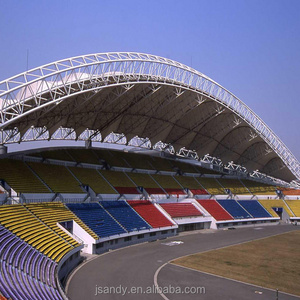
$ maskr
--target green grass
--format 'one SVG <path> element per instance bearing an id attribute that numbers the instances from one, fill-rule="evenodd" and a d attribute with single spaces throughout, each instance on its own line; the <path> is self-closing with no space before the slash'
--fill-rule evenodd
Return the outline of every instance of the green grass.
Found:
<path id="1" fill-rule="evenodd" d="M 233 279 L 273 289 L 277 288 L 281 291 L 297 295 L 300 295 L 300 230 L 291 232 L 259 240 L 238 245 L 196 254 L 174 260 L 172 263 L 178 265 L 209 273 L 222 276 Z"/>

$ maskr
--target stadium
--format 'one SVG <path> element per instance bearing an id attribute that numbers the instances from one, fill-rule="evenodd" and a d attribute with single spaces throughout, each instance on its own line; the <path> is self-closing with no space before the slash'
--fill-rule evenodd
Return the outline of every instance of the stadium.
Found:
<path id="1" fill-rule="evenodd" d="M 224 247 L 295 230 L 300 217 L 300 163 L 288 148 L 264 122 L 244 103 L 229 91 L 202 73 L 178 62 L 154 55 L 129 52 L 120 52 L 79 56 L 54 62 L 25 72 L 0 82 L 0 263 L 0 299 L 26 300 L 41 299 L 105 299 L 105 295 L 97 295 L 99 284 L 129 286 L 131 274 L 135 274 L 139 285 L 158 285 L 157 276 L 164 276 L 164 285 L 178 281 L 179 271 L 166 263 L 177 258 L 198 252 Z M 185 299 L 160 292 L 152 295 L 136 295 L 138 299 Z M 119 299 L 120 295 L 106 295 L 107 299 Z M 119 262 L 121 252 L 128 263 Z M 206 295 L 207 299 L 219 299 L 214 296 Z M 297 299 L 285 293 L 286 299 Z M 132 294 L 122 298 L 134 299 Z M 162 258 L 157 260 L 157 251 Z"/>

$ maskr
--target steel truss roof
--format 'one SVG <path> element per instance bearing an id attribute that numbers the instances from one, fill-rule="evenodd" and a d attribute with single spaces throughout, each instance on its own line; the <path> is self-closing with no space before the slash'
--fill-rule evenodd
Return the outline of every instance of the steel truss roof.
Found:
<path id="1" fill-rule="evenodd" d="M 240 138 L 234 142 L 242 145 L 245 141 L 242 137 L 245 133 L 242 127 L 247 127 L 247 141 L 259 137 L 263 144 L 252 144 L 243 150 L 249 156 L 256 156 L 259 151 L 271 151 L 284 163 L 296 178 L 300 180 L 300 164 L 293 154 L 266 124 L 244 103 L 230 92 L 214 81 L 203 74 L 187 66 L 169 59 L 153 55 L 129 52 L 104 53 L 80 56 L 62 60 L 33 69 L 0 82 L 0 144 L 33 140 L 66 139 L 73 139 L 101 141 L 103 137 L 108 135 L 107 129 L 115 128 L 112 124 L 118 114 L 114 113 L 111 120 L 108 116 L 106 125 L 99 128 L 93 128 L 92 124 L 98 124 L 96 119 L 93 123 L 84 120 L 90 120 L 94 109 L 90 105 L 90 111 L 80 115 L 79 108 L 89 104 L 97 97 L 103 93 L 105 101 L 118 103 L 118 99 L 123 99 L 132 93 L 143 93 L 142 98 L 152 101 L 157 93 L 163 98 L 170 96 L 162 93 L 168 87 L 174 91 L 174 99 L 180 99 L 184 93 L 194 96 L 195 103 L 192 109 L 208 101 L 215 103 L 215 113 L 207 118 L 206 122 L 210 122 L 209 118 L 215 118 L 229 112 L 234 116 L 231 120 L 241 133 Z M 55 126 L 55 115 L 67 123 L 70 111 L 76 111 L 76 120 L 74 127 L 63 127 L 61 122 Z M 229 138 L 215 151 L 220 157 L 225 150 L 234 147 L 234 143 L 226 147 Z M 147 85 L 147 90 L 139 91 L 138 85 Z M 108 88 L 113 89 L 113 97 L 104 91 Z M 121 132 L 132 137 L 136 135 L 132 132 Z M 232 133 L 232 129 L 225 134 L 226 139 Z M 141 125 L 142 115 L 139 121 L 134 124 Z M 73 99 L 72 106 L 68 102 L 69 98 Z M 160 140 L 151 141 L 153 145 Z M 133 106 L 139 101 L 133 100 Z M 111 105 L 111 110 L 107 114 L 114 112 Z M 84 128 L 85 122 L 90 125 Z M 199 128 L 199 124 L 195 123 L 195 127 Z M 162 142 L 170 143 L 169 139 Z M 177 120 L 174 112 L 174 122 Z M 40 121 L 48 119 L 47 123 Z M 220 123 L 225 119 L 219 118 Z M 125 111 L 120 109 L 119 114 Z M 244 162 L 242 157 L 239 162 Z M 274 168 L 273 164 L 270 169 Z"/>

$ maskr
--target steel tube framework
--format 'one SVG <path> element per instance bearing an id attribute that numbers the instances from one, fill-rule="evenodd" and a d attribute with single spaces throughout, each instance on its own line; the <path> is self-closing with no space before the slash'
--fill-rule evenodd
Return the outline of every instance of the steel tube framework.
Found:
<path id="1" fill-rule="evenodd" d="M 22 117 L 40 109 L 47 109 L 52 104 L 61 102 L 73 95 L 77 95 L 89 92 L 97 93 L 103 88 L 114 85 L 130 86 L 147 82 L 160 85 L 162 84 L 169 85 L 185 90 L 189 90 L 206 96 L 222 105 L 233 112 L 255 130 L 256 134 L 260 136 L 281 159 L 296 177 L 300 180 L 300 165 L 298 161 L 288 148 L 264 122 L 244 103 L 233 94 L 205 75 L 185 65 L 169 59 L 153 55 L 130 52 L 104 53 L 80 56 L 62 60 L 33 69 L 0 82 L 0 143 L 4 144 L 10 141 L 19 142 L 25 140 L 30 133 L 33 139 L 41 140 L 50 138 L 46 128 L 31 128 L 34 130 L 23 137 L 13 125 Z M 69 132 L 65 129 L 60 137 L 70 139 L 75 130 Z"/>

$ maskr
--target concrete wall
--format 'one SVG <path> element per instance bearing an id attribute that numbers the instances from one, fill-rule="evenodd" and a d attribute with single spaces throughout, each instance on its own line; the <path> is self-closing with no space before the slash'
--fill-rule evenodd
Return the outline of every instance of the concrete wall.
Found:
<path id="1" fill-rule="evenodd" d="M 120 238 L 113 239 L 95 244 L 94 246 L 93 244 L 95 254 L 99 254 L 112 250 L 132 245 L 145 242 L 149 242 L 161 239 L 164 239 L 171 236 L 175 236 L 177 233 L 177 228 L 172 228 L 174 229 L 170 229 L 158 231 L 154 231 L 146 233 L 142 233 L 135 235 L 127 236 Z"/>

